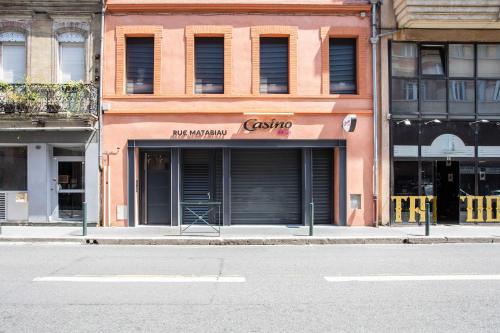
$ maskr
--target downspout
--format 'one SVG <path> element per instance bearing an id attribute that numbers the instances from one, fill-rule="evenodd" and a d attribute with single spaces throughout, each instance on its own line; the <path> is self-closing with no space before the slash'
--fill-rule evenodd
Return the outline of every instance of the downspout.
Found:
<path id="1" fill-rule="evenodd" d="M 100 53 L 99 86 L 99 99 L 98 136 L 98 168 L 100 177 L 98 179 L 98 185 L 99 189 L 98 194 L 98 208 L 99 216 L 98 218 L 99 222 L 103 220 L 103 210 L 105 206 L 102 201 L 103 191 L 103 177 L 101 176 L 103 171 L 102 162 L 102 119 L 103 115 L 102 104 L 102 95 L 103 87 L 102 89 L 103 64 L 104 58 L 103 54 L 104 50 L 104 34 L 105 0 L 101 0 L 101 23 L 100 46 Z"/>
<path id="2" fill-rule="evenodd" d="M 378 139 L 378 97 L 377 56 L 377 48 L 379 39 L 378 32 L 378 17 L 377 17 L 379 5 L 381 6 L 382 0 L 370 0 L 371 4 L 371 36 L 370 41 L 372 45 L 372 76 L 373 98 L 373 218 L 374 224 L 377 228 L 379 226 L 378 211 Z"/>

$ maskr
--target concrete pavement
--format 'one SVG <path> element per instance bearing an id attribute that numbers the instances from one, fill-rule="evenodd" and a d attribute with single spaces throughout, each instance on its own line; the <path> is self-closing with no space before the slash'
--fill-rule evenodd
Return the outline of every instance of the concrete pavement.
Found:
<path id="1" fill-rule="evenodd" d="M 226 246 L 222 247 L 204 246 L 85 246 L 46 244 L 13 244 L 1 243 L 0 248 L 0 332 L 274 332 L 497 332 L 500 325 L 500 281 L 489 277 L 500 277 L 500 244 L 369 245 L 305 246 Z M 244 282 L 201 282 L 194 279 L 205 277 L 244 277 Z M 366 277 L 370 281 L 329 281 L 324 277 Z M 163 279 L 167 282 L 126 282 L 124 278 Z M 383 281 L 386 276 L 408 277 L 402 281 Z M 44 281 L 37 278 L 56 278 L 66 277 L 68 281 Z M 93 277 L 94 282 L 76 282 L 77 277 Z M 183 282 L 167 280 L 172 277 L 187 278 Z M 470 276 L 478 278 L 474 280 L 459 279 Z"/>
<path id="2" fill-rule="evenodd" d="M 305 244 L 392 244 L 447 243 L 493 243 L 500 242 L 500 225 L 483 225 L 479 226 L 467 225 L 448 225 L 431 226 L 431 237 L 424 237 L 425 231 L 423 226 L 363 227 L 314 226 L 314 236 L 308 236 L 309 227 L 295 226 L 238 226 L 222 227 L 220 236 L 211 229 L 202 227 L 196 227 L 181 235 L 178 227 L 163 227 L 145 226 L 133 228 L 88 228 L 88 236 L 82 237 L 82 228 L 74 227 L 25 227 L 3 226 L 0 242 L 71 242 L 84 244 L 161 245 L 256 245 Z"/>

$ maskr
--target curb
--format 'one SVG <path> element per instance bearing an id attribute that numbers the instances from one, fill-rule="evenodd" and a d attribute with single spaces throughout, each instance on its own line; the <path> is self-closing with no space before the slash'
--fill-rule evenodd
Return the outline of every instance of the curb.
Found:
<path id="1" fill-rule="evenodd" d="M 259 238 L 149 238 L 108 238 L 75 236 L 75 237 L 42 238 L 32 237 L 0 237 L 0 243 L 69 243 L 85 245 L 195 245 L 205 245 L 226 246 L 235 245 L 239 246 L 252 245 L 347 245 L 351 244 L 355 245 L 370 244 L 406 244 L 410 245 L 421 244 L 436 244 L 477 243 L 500 243 L 500 237 L 390 237 L 368 238 L 339 238 L 317 237 Z"/>

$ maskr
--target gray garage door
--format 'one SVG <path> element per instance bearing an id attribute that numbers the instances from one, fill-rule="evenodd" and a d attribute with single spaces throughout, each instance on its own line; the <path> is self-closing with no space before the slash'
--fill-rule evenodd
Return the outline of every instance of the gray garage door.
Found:
<path id="1" fill-rule="evenodd" d="M 231 191 L 232 213 L 231 224 L 301 224 L 301 151 L 289 149 L 236 149 L 231 151 Z"/>

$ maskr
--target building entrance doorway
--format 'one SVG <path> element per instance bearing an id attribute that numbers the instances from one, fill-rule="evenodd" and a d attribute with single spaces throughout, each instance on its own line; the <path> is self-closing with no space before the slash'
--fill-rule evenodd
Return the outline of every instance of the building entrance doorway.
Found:
<path id="1" fill-rule="evenodd" d="M 170 151 L 141 151 L 140 166 L 141 173 L 140 178 L 140 182 L 141 194 L 140 198 L 141 208 L 141 216 L 140 223 L 146 225 L 171 225 L 171 167 Z"/>
<path id="2" fill-rule="evenodd" d="M 435 195 L 437 199 L 436 203 L 437 207 L 437 219 L 438 223 L 443 223 L 447 224 L 454 223 L 459 224 L 460 202 L 460 165 L 458 161 L 436 161 L 435 182 Z"/>

